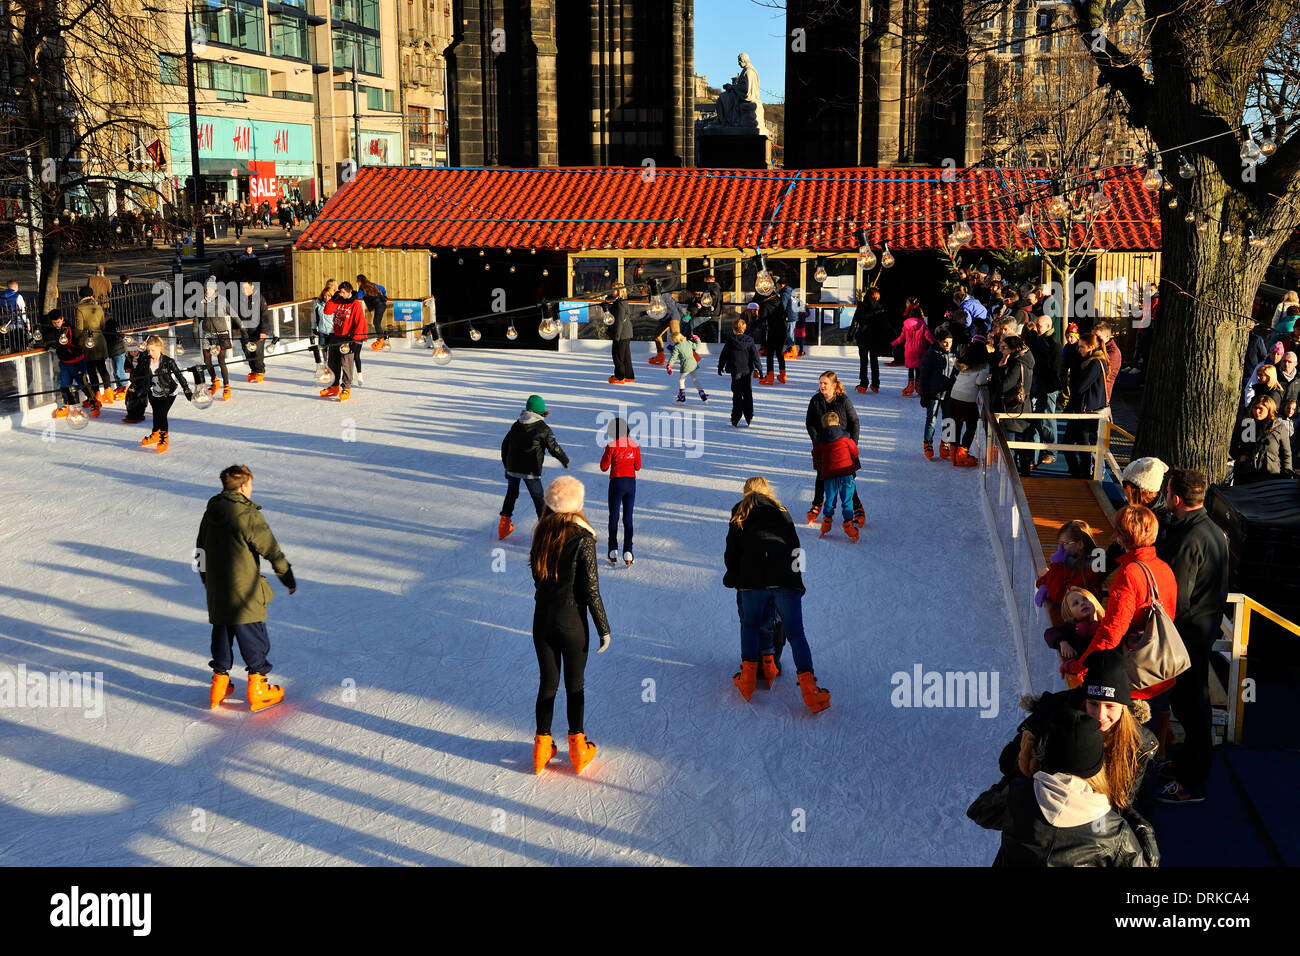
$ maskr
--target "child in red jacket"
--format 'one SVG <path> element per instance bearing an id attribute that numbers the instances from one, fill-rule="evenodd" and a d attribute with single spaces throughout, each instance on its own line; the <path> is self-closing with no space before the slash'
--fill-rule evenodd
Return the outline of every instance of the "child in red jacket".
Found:
<path id="1" fill-rule="evenodd" d="M 1034 602 L 1041 607 L 1046 605 L 1052 626 L 1063 624 L 1062 603 L 1068 590 L 1075 587 L 1095 594 L 1102 580 L 1102 573 L 1093 569 L 1095 542 L 1087 525 L 1078 519 L 1063 524 L 1058 531 L 1058 550 L 1050 557 L 1048 569 L 1037 580 L 1038 589 Z"/>
<path id="2" fill-rule="evenodd" d="M 611 564 L 616 564 L 619 556 L 618 539 L 618 525 L 621 508 L 624 528 L 624 546 L 623 559 L 629 568 L 633 563 L 633 513 L 636 486 L 635 475 L 641 466 L 640 447 L 629 437 L 627 424 L 622 418 L 615 418 L 608 426 L 607 432 L 610 442 L 606 445 L 600 464 L 601 471 L 610 471 L 608 498 L 609 506 L 609 548 L 608 557 Z"/>
<path id="3" fill-rule="evenodd" d="M 854 474 L 860 467 L 858 446 L 842 427 L 837 412 L 828 412 L 822 419 L 822 429 L 812 448 L 813 463 L 818 476 L 824 481 L 825 508 L 820 537 L 824 537 L 833 528 L 836 499 L 841 503 L 844 531 L 851 541 L 857 542 L 860 534 L 854 521 L 853 508 L 855 481 Z"/>

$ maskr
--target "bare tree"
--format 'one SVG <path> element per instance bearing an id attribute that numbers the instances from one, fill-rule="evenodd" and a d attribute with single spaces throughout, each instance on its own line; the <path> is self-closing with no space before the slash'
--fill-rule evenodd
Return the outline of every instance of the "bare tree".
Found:
<path id="1" fill-rule="evenodd" d="M 141 16 L 139 0 L 13 0 L 0 6 L 1 79 L 7 88 L 6 108 L 0 116 L 0 140 L 7 146 L 0 160 L 0 181 L 11 195 L 21 196 L 18 228 L 29 230 L 39 251 L 38 299 L 41 312 L 54 307 L 63 242 L 61 215 L 74 197 L 89 201 L 118 186 L 143 187 L 139 181 L 120 175 L 124 169 L 144 163 L 143 144 L 166 135 L 159 127 L 164 95 L 159 72 L 162 49 L 156 19 Z"/>
<path id="2" fill-rule="evenodd" d="M 1185 209 L 1161 208 L 1162 258 L 1161 294 L 1135 455 L 1155 455 L 1176 466 L 1200 468 L 1215 481 L 1224 477 L 1253 298 L 1269 263 L 1300 224 L 1300 136 L 1261 145 L 1244 139 L 1239 130 L 1261 108 L 1276 138 L 1278 126 L 1295 121 L 1296 57 L 1291 45 L 1300 17 L 1299 0 L 1144 0 L 1145 25 L 1149 33 L 1149 60 L 1128 48 L 1105 28 L 1105 4 L 1099 0 L 1072 0 L 1080 38 L 1098 66 L 1101 82 L 1123 96 L 1130 124 L 1148 132 L 1184 204 L 1214 228 L 1202 230 L 1187 222 Z M 1175 167 L 1191 175 L 1185 179 L 1174 174 Z"/>

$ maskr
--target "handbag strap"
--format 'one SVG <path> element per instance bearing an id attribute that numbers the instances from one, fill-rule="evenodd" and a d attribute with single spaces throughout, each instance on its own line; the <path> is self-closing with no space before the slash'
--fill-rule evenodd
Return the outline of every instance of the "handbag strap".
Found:
<path id="1" fill-rule="evenodd" d="M 1149 598 L 1148 607 L 1152 607 L 1160 602 L 1159 592 L 1153 575 L 1148 567 L 1141 562 L 1133 562 L 1140 568 L 1146 576 L 1149 588 Z"/>

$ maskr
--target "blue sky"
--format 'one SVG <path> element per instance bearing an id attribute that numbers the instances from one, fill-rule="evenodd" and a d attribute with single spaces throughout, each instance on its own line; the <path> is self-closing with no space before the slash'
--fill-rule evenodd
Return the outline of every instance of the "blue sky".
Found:
<path id="1" fill-rule="evenodd" d="M 695 72 L 707 76 L 709 83 L 718 88 L 738 73 L 736 58 L 741 51 L 747 53 L 758 72 L 764 102 L 778 102 L 784 99 L 784 10 L 771 8 L 750 0 L 694 0 Z M 778 0 L 763 0 L 770 4 Z"/>

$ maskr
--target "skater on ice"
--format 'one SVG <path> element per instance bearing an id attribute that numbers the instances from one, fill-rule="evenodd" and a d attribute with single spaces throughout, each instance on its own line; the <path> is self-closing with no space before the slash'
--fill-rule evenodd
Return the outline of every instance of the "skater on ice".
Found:
<path id="1" fill-rule="evenodd" d="M 618 528 L 621 511 L 624 529 L 623 559 L 629 568 L 633 563 L 633 512 L 636 494 L 636 473 L 641 467 L 641 448 L 629 435 L 627 422 L 621 418 L 615 418 L 606 429 L 609 441 L 604 450 L 600 464 L 601 471 L 610 473 L 608 492 L 609 516 L 609 545 L 608 558 L 611 564 L 617 564 L 619 557 Z"/>
<path id="2" fill-rule="evenodd" d="M 154 335 L 145 340 L 145 353 L 137 361 L 129 391 L 148 396 L 148 402 L 153 414 L 153 431 L 139 443 L 144 447 L 155 446 L 158 453 L 166 452 L 169 447 L 169 423 L 168 414 L 175 400 L 175 392 L 181 389 L 191 402 L 195 396 L 185 379 L 185 374 L 171 357 L 163 354 L 165 345 L 161 337 Z"/>
<path id="3" fill-rule="evenodd" d="M 524 483 L 532 499 L 538 518 L 542 517 L 544 502 L 541 475 L 544 458 L 547 452 L 560 461 L 564 468 L 569 468 L 569 458 L 556 440 L 545 419 L 550 414 L 541 395 L 530 395 L 523 410 L 502 441 L 501 458 L 507 482 L 507 490 L 500 514 L 498 534 L 500 540 L 504 539 L 515 529 L 512 521 L 513 509 L 518 497 L 520 481 Z"/>
<path id="4" fill-rule="evenodd" d="M 851 503 L 855 495 L 855 473 L 861 467 L 857 445 L 841 425 L 839 416 L 832 410 L 823 417 L 821 429 L 812 447 L 812 458 L 818 481 L 823 485 L 825 497 L 825 514 L 822 522 L 820 536 L 825 537 L 833 529 L 835 508 L 838 503 L 842 507 L 843 529 L 850 541 L 857 542 L 859 535 Z"/>
<path id="5" fill-rule="evenodd" d="M 805 592 L 800 569 L 802 551 L 792 517 L 780 502 L 767 479 L 758 475 L 745 481 L 742 500 L 733 507 L 726 540 L 724 586 L 739 590 L 742 614 L 741 639 L 741 669 L 732 680 L 747 702 L 752 696 L 760 669 L 769 686 L 779 673 L 773 656 L 760 653 L 760 634 L 772 603 L 779 614 L 797 671 L 797 678 L 804 702 L 814 714 L 829 707 L 830 692 L 817 686 L 811 653 L 802 625 L 802 597 Z"/>
<path id="6" fill-rule="evenodd" d="M 568 475 L 556 478 L 546 490 L 544 504 L 531 544 L 530 563 L 535 589 L 533 637 L 541 676 L 535 709 L 536 729 L 533 754 L 534 772 L 539 774 L 558 751 L 551 734 L 555 698 L 563 674 L 567 709 L 569 759 L 575 773 L 582 773 L 596 755 L 597 746 L 586 739 L 584 727 L 584 677 L 589 645 L 588 612 L 599 639 L 598 654 L 610 647 L 611 631 L 599 589 L 596 561 L 596 534 L 583 513 L 584 487 L 578 479 Z"/>
<path id="7" fill-rule="evenodd" d="M 197 568 L 206 592 L 209 621 L 212 626 L 210 667 L 213 671 L 209 705 L 215 710 L 231 691 L 230 671 L 233 664 L 233 644 L 236 640 L 248 673 L 247 698 L 251 711 L 259 711 L 282 701 L 284 693 L 282 686 L 268 684 L 270 644 L 266 624 L 268 606 L 274 596 L 270 585 L 260 573 L 260 558 L 267 558 L 275 574 L 292 596 L 297 590 L 292 569 L 261 512 L 261 507 L 250 500 L 254 474 L 245 465 L 232 465 L 219 474 L 223 492 L 209 499 L 195 542 Z"/>
<path id="8" fill-rule="evenodd" d="M 810 399 L 806 415 L 805 424 L 810 442 L 816 442 L 825 416 L 828 412 L 835 412 L 842 427 L 855 444 L 859 441 L 859 415 L 835 372 L 828 370 L 819 377 L 818 390 Z M 824 491 L 824 481 L 819 473 L 815 481 L 812 505 L 807 514 L 807 522 L 815 525 L 821 513 Z M 859 530 L 865 523 L 865 511 L 855 486 L 853 496 L 854 523 Z"/>

